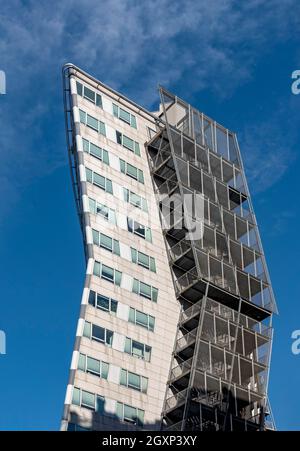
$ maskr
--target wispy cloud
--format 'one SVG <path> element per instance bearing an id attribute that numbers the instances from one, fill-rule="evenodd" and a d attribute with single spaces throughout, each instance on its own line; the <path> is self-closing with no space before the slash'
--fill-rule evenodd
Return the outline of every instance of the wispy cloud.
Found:
<path id="1" fill-rule="evenodd" d="M 297 144 L 300 139 L 299 127 L 297 123 L 298 119 L 298 106 L 293 98 L 291 102 L 286 102 L 285 105 L 277 105 L 270 117 L 256 123 L 246 125 L 243 131 L 240 135 L 240 141 L 242 144 L 242 151 L 249 183 L 252 193 L 258 193 L 266 190 L 276 183 L 286 172 L 298 156 Z"/>
<path id="2" fill-rule="evenodd" d="M 290 0 L 280 0 L 239 2 L 235 0 L 192 1 L 160 0 L 147 1 L 123 0 L 98 0 L 32 1 L 12 0 L 1 5 L 0 20 L 0 54 L 1 68 L 7 72 L 7 95 L 4 103 L 1 98 L 0 178 L 9 190 L 12 172 L 18 167 L 18 185 L 23 185 L 65 163 L 64 136 L 60 87 L 60 68 L 63 63 L 69 61 L 82 67 L 107 83 L 131 96 L 140 103 L 150 108 L 156 100 L 156 87 L 159 82 L 171 89 L 184 81 L 191 95 L 205 89 L 210 90 L 220 96 L 230 95 L 238 86 L 251 78 L 255 59 L 276 42 L 289 39 L 299 20 L 299 14 L 294 13 L 297 2 Z M 269 167 L 276 164 L 278 176 L 284 172 L 286 163 L 281 163 L 270 153 Z M 253 125 L 253 131 L 260 135 L 259 127 Z M 253 178 L 261 178 L 260 173 L 253 172 Z"/>

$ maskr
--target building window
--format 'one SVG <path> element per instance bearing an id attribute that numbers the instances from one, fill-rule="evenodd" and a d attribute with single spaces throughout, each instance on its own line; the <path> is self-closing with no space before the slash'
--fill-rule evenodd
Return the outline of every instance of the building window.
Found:
<path id="1" fill-rule="evenodd" d="M 155 258 L 148 256 L 148 255 L 136 250 L 135 248 L 131 248 L 131 256 L 132 262 L 137 264 L 153 272 L 156 272 Z"/>
<path id="2" fill-rule="evenodd" d="M 122 272 L 103 264 L 95 260 L 93 274 L 118 286 L 121 286 Z"/>
<path id="3" fill-rule="evenodd" d="M 108 207 L 100 203 L 93 199 L 89 198 L 89 210 L 91 213 L 99 215 L 104 219 L 110 223 L 115 224 L 116 224 L 116 217 L 115 210 L 111 209 Z"/>
<path id="4" fill-rule="evenodd" d="M 132 323 L 138 325 L 147 329 L 154 332 L 155 318 L 152 316 L 144 313 L 137 310 L 133 308 L 130 308 L 129 312 L 129 316 L 128 320 Z"/>
<path id="5" fill-rule="evenodd" d="M 93 306 L 101 310 L 114 314 L 116 314 L 117 311 L 118 301 L 95 292 L 91 290 L 90 290 L 88 303 Z"/>
<path id="6" fill-rule="evenodd" d="M 109 165 L 109 155 L 107 151 L 92 143 L 84 138 L 82 138 L 83 144 L 83 148 L 84 152 L 88 153 L 95 157 L 104 163 L 108 165 Z"/>
<path id="7" fill-rule="evenodd" d="M 77 94 L 81 96 L 98 106 L 98 107 L 102 108 L 102 100 L 101 95 L 98 94 L 93 91 L 89 88 L 85 86 L 78 82 L 76 82 L 77 88 Z"/>
<path id="8" fill-rule="evenodd" d="M 83 334 L 84 337 L 100 342 L 110 347 L 112 346 L 113 334 L 113 332 L 109 330 L 96 325 L 86 321 L 85 322 Z"/>
<path id="9" fill-rule="evenodd" d="M 125 343 L 125 347 L 124 351 L 134 357 L 145 360 L 145 361 L 150 362 L 151 354 L 151 347 L 142 343 L 136 341 L 131 339 L 131 338 L 126 337 Z"/>
<path id="10" fill-rule="evenodd" d="M 140 156 L 140 150 L 139 143 L 128 137 L 122 134 L 121 132 L 117 131 L 116 132 L 116 139 L 117 143 L 121 145 L 127 149 L 133 152 L 137 155 Z"/>
<path id="11" fill-rule="evenodd" d="M 93 243 L 98 246 L 107 250 L 115 254 L 120 256 L 120 250 L 119 241 L 112 238 L 96 230 L 92 229 L 93 239 Z"/>
<path id="12" fill-rule="evenodd" d="M 130 372 L 125 369 L 121 369 L 120 376 L 120 385 L 126 386 L 126 387 L 134 389 L 143 393 L 146 393 L 147 391 L 148 382 L 148 378 L 146 378 L 137 374 Z"/>
<path id="13" fill-rule="evenodd" d="M 93 171 L 88 168 L 86 168 L 86 175 L 87 181 L 93 184 L 107 192 L 111 194 L 113 194 L 113 190 L 112 181 L 109 179 Z"/>
<path id="14" fill-rule="evenodd" d="M 80 389 L 76 387 L 73 388 L 73 393 L 72 404 L 87 408 L 93 410 L 94 410 L 100 414 L 105 414 L 104 407 L 105 402 L 105 398 L 101 396 Z"/>
<path id="15" fill-rule="evenodd" d="M 141 209 L 146 212 L 148 212 L 148 208 L 146 199 L 131 191 L 126 188 L 123 188 L 123 191 L 124 201 L 129 203 L 134 206 Z"/>
<path id="16" fill-rule="evenodd" d="M 157 302 L 158 294 L 158 289 L 138 280 L 139 279 L 134 279 L 133 284 L 132 291 L 137 294 L 148 299 L 152 300 L 153 302 Z"/>
<path id="17" fill-rule="evenodd" d="M 78 369 L 87 373 L 89 373 L 97 376 L 100 378 L 107 379 L 108 376 L 109 364 L 105 362 L 101 361 L 80 353 L 78 363 Z"/>
<path id="18" fill-rule="evenodd" d="M 133 219 L 128 217 L 127 220 L 127 227 L 128 231 L 143 238 L 148 242 L 152 242 L 152 234 L 151 229 L 141 224 L 137 221 Z"/>
<path id="19" fill-rule="evenodd" d="M 116 410 L 116 414 L 118 418 L 122 421 L 134 424 L 138 426 L 143 426 L 144 422 L 144 411 L 140 409 L 135 408 L 123 403 L 117 402 Z"/>
<path id="20" fill-rule="evenodd" d="M 80 122 L 96 131 L 100 134 L 106 136 L 106 131 L 105 124 L 87 113 L 80 109 L 79 111 L 80 117 Z"/>
<path id="21" fill-rule="evenodd" d="M 128 112 L 122 108 L 115 104 L 113 104 L 113 115 L 118 118 L 125 122 L 131 126 L 136 129 L 137 127 L 136 121 L 136 117 L 132 114 Z"/>
<path id="22" fill-rule="evenodd" d="M 119 160 L 120 164 L 120 171 L 125 174 L 134 179 L 144 184 L 144 180 L 143 171 L 130 164 L 125 161 L 121 159 Z"/>

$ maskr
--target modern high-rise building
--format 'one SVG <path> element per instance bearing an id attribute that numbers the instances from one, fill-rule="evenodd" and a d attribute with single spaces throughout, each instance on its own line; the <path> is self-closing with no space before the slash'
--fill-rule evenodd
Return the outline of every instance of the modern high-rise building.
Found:
<path id="1" fill-rule="evenodd" d="M 247 431 L 274 429 L 267 393 L 272 339 L 272 314 L 277 310 L 235 134 L 228 130 L 161 87 L 159 112 L 151 113 L 72 64 L 63 67 L 63 85 L 68 151 L 74 195 L 82 232 L 86 261 L 86 273 L 66 395 L 61 430 L 167 430 L 172 431 L 243 430 Z"/>

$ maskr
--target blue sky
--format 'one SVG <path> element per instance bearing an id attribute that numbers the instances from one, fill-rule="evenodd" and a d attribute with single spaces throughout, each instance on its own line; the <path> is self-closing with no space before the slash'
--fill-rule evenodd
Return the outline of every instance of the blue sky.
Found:
<path id="1" fill-rule="evenodd" d="M 231 0 L 187 1 L 69 0 L 57 2 L 13 0 L 1 3 L 0 20 L 0 69 L 7 73 L 7 94 L 0 97 L 0 183 L 1 193 L 0 226 L 1 301 L 0 308 L 0 328 L 7 333 L 7 354 L 0 357 L 0 429 L 59 429 L 84 275 L 84 261 L 80 232 L 73 199 L 66 152 L 61 82 L 61 65 L 66 62 L 72 62 L 147 108 L 156 110 L 158 97 L 157 85 L 161 84 L 229 128 L 237 132 L 280 314 L 274 321 L 275 335 L 269 393 L 278 429 L 300 429 L 299 404 L 300 354 L 296 356 L 291 353 L 291 332 L 300 328 L 299 274 L 300 246 L 298 236 L 298 224 L 300 219 L 299 192 L 300 97 L 291 94 L 291 73 L 300 67 L 300 6 L 298 0 L 250 0 L 246 3 Z"/>

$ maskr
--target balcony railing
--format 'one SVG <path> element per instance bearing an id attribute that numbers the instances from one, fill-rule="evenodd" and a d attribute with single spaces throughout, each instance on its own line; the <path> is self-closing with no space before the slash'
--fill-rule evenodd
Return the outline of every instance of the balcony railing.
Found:
<path id="1" fill-rule="evenodd" d="M 165 411 L 168 411 L 176 408 L 185 403 L 186 397 L 187 397 L 188 389 L 185 389 L 168 398 L 167 399 L 165 403 Z"/>
<path id="2" fill-rule="evenodd" d="M 176 260 L 191 249 L 191 245 L 185 240 L 182 240 L 177 243 L 171 248 L 169 250 L 170 260 L 174 262 Z"/>
<path id="3" fill-rule="evenodd" d="M 176 294 L 179 295 L 180 293 L 188 288 L 197 282 L 199 279 L 198 273 L 196 267 L 194 267 L 189 271 L 178 278 L 175 282 Z"/>
<path id="4" fill-rule="evenodd" d="M 190 332 L 178 339 L 176 345 L 176 352 L 180 352 L 183 349 L 189 346 L 195 342 L 197 335 L 197 327 Z"/>
<path id="5" fill-rule="evenodd" d="M 180 316 L 179 321 L 181 324 L 193 317 L 197 315 L 200 312 L 202 305 L 203 300 L 201 298 L 201 300 L 194 304 L 190 307 L 184 311 L 181 312 Z"/>
<path id="6" fill-rule="evenodd" d="M 180 377 L 189 372 L 191 368 L 192 364 L 193 358 L 191 358 L 187 360 L 174 367 L 171 371 L 170 377 L 170 381 L 171 381 Z"/>

